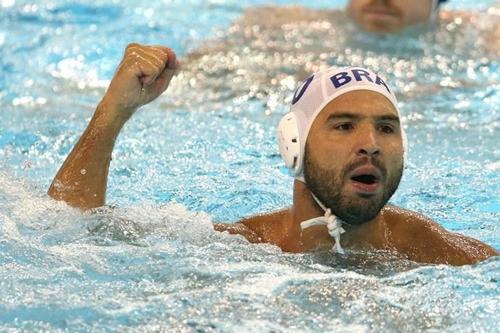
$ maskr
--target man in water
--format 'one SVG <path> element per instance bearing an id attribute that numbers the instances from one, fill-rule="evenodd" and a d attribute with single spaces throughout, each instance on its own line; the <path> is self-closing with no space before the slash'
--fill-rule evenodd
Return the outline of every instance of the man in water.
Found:
<path id="1" fill-rule="evenodd" d="M 280 7 L 273 7 L 269 6 L 252 8 L 248 9 L 240 21 L 247 23 L 242 25 L 263 24 L 278 26 L 294 21 L 319 19 L 336 20 L 342 20 L 344 13 L 364 31 L 378 33 L 393 33 L 400 32 L 409 27 L 420 25 L 425 25 L 435 22 L 438 17 L 441 3 L 448 1 L 446 0 L 423 0 L 419 1 L 409 0 L 350 0 L 347 5 L 344 11 L 332 10 L 322 11 L 318 11 L 298 6 Z"/>
<path id="2" fill-rule="evenodd" d="M 370 32 L 392 33 L 401 31 L 408 27 L 420 24 L 425 24 L 429 22 L 433 22 L 437 17 L 440 4 L 447 0 L 426 0 L 422 1 L 406 0 L 350 0 L 347 8 L 347 12 L 352 19 L 364 30 Z"/>
<path id="3" fill-rule="evenodd" d="M 498 254 L 492 247 L 465 236 L 449 232 L 422 215 L 386 204 L 397 188 L 402 174 L 404 161 L 405 141 L 396 100 L 389 87 L 378 75 L 361 68 L 347 68 L 340 70 L 330 69 L 313 75 L 297 90 L 293 99 L 292 112 L 284 116 L 279 126 L 280 150 L 287 164 L 295 173 L 293 206 L 270 214 L 251 217 L 233 225 L 215 225 L 216 230 L 242 234 L 251 242 L 268 242 L 290 252 L 302 252 L 335 247 L 341 253 L 343 248 L 388 250 L 415 261 L 428 263 L 471 264 Z M 51 197 L 82 209 L 91 209 L 104 205 L 109 165 L 115 141 L 122 127 L 138 108 L 154 100 L 166 90 L 178 66 L 175 53 L 169 48 L 132 44 L 127 47 L 124 57 L 86 130 L 69 155 L 54 179 L 48 193 Z"/>
<path id="4" fill-rule="evenodd" d="M 270 6 L 254 7 L 247 9 L 241 18 L 237 20 L 231 29 L 231 33 L 239 30 L 246 31 L 245 35 L 252 34 L 252 30 L 279 30 L 291 24 L 316 22 L 329 23 L 333 30 L 352 35 L 356 35 L 360 32 L 356 29 L 348 29 L 352 22 L 365 32 L 380 34 L 391 34 L 404 32 L 408 30 L 419 33 L 427 30 L 421 28 L 434 27 L 440 22 L 446 25 L 446 29 L 450 32 L 463 25 L 468 30 L 472 29 L 478 33 L 477 38 L 481 39 L 481 47 L 498 54 L 500 47 L 500 26 L 498 18 L 498 10 L 500 2 L 498 1 L 484 13 L 458 10 L 446 11 L 441 9 L 441 5 L 449 0 L 349 0 L 344 10 L 330 9 L 315 10 L 299 6 Z M 208 45 L 204 48 L 209 50 L 214 45 Z M 312 38 L 309 34 L 306 38 Z M 339 38 L 335 34 L 333 38 Z M 283 33 L 287 33 L 286 28 Z"/>
<path id="5" fill-rule="evenodd" d="M 190 50 L 183 60 L 183 64 L 189 64 L 181 74 L 182 78 L 175 86 L 175 90 L 185 90 L 183 85 L 194 85 L 204 91 L 211 91 L 210 100 L 223 103 L 226 95 L 219 92 L 230 90 L 232 95 L 238 95 L 240 100 L 256 99 L 268 104 L 268 111 L 272 112 L 285 101 L 296 81 L 302 81 L 311 73 L 334 65 L 345 66 L 349 65 L 368 66 L 374 69 L 391 68 L 387 72 L 396 87 L 404 87 L 405 98 L 425 98 L 448 87 L 472 87 L 485 83 L 479 76 L 470 75 L 471 68 L 483 66 L 481 59 L 495 63 L 500 49 L 500 26 L 495 5 L 486 12 L 458 11 L 448 11 L 441 8 L 439 1 L 425 0 L 352 0 L 346 2 L 346 9 L 314 9 L 298 6 L 279 6 L 251 7 L 225 31 L 197 45 L 195 50 Z M 206 104 L 207 96 L 198 99 L 199 94 L 194 94 L 188 98 L 175 99 L 174 104 L 203 108 Z M 229 84 L 233 80 L 239 80 L 239 85 Z M 450 86 L 444 83 L 453 82 Z"/>

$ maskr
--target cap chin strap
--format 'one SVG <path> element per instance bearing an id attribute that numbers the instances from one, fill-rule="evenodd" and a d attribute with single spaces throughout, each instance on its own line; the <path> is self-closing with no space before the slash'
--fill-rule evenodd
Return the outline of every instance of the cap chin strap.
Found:
<path id="1" fill-rule="evenodd" d="M 326 225 L 328 230 L 329 235 L 334 238 L 335 242 L 334 248 L 337 253 L 344 254 L 345 252 L 342 248 L 340 242 L 340 235 L 346 231 L 342 227 L 342 222 L 339 218 L 332 214 L 330 208 L 326 208 L 316 196 L 311 192 L 312 196 L 317 203 L 325 212 L 324 216 L 322 216 L 311 219 L 301 222 L 301 229 L 303 230 L 308 228 L 312 226 L 321 225 Z"/>

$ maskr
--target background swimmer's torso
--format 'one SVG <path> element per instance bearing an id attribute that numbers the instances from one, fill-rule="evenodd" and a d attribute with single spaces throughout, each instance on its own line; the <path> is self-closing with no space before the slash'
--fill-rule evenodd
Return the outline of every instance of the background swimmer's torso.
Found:
<path id="1" fill-rule="evenodd" d="M 410 141 L 409 164 L 401 186 L 391 202 L 429 215 L 445 227 L 479 239 L 499 248 L 500 184 L 498 55 L 484 48 L 481 32 L 459 22 L 444 24 L 435 32 L 378 38 L 358 32 L 342 14 L 311 14 L 304 23 L 290 22 L 278 28 L 269 25 L 264 13 L 253 10 L 227 30 L 232 21 L 242 16 L 243 9 L 265 1 L 242 1 L 138 4 L 128 1 L 86 3 L 65 1 L 23 3 L 12 0 L 2 0 L 0 8 L 0 332 L 9 328 L 88 330 L 174 330 L 235 331 L 326 330 L 421 331 L 427 329 L 454 331 L 494 331 L 499 311 L 499 262 L 496 258 L 471 268 L 423 267 L 404 272 L 415 265 L 396 259 L 381 260 L 387 253 L 343 259 L 324 254 L 285 255 L 270 245 L 250 245 L 240 238 L 212 232 L 212 220 L 229 222 L 259 212 L 277 209 L 291 204 L 291 181 L 276 150 L 275 127 L 299 79 L 320 66 L 360 64 L 385 73 L 399 95 Z M 123 208 L 88 216 L 46 198 L 44 193 L 56 170 L 81 133 L 120 58 L 124 46 L 131 41 L 167 44 L 186 57 L 182 71 L 170 90 L 160 101 L 137 113 L 119 138 L 110 171 L 108 201 Z M 457 8 L 486 8 L 494 2 L 453 1 Z M 332 1 L 316 1 L 314 7 L 331 5 Z M 254 24 L 255 17 L 261 17 L 263 24 Z M 286 5 L 292 1 L 274 1 Z"/>

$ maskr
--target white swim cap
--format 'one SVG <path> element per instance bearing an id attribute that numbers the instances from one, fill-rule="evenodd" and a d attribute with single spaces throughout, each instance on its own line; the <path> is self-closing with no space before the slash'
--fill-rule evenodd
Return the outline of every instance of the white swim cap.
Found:
<path id="1" fill-rule="evenodd" d="M 314 74 L 303 82 L 294 95 L 290 112 L 283 117 L 278 126 L 279 149 L 287 167 L 291 169 L 296 179 L 305 182 L 303 175 L 303 163 L 306 140 L 311 127 L 316 117 L 327 104 L 336 98 L 348 92 L 359 90 L 367 90 L 376 92 L 386 97 L 393 105 L 399 114 L 396 97 L 382 78 L 376 74 L 366 69 L 358 67 L 332 68 Z M 406 136 L 402 125 L 401 128 L 403 144 L 406 153 Z"/>

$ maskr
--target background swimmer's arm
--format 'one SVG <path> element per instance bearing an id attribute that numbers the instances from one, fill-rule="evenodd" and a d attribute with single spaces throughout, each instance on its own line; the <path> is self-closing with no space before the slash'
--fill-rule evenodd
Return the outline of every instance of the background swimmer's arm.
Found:
<path id="1" fill-rule="evenodd" d="M 389 226 L 390 242 L 399 252 L 405 255 L 410 259 L 418 262 L 440 264 L 463 265 L 472 264 L 500 254 L 495 249 L 480 241 L 463 235 L 445 230 L 442 226 L 421 214 L 395 207 L 392 207 L 384 211 L 385 218 Z"/>
<path id="2" fill-rule="evenodd" d="M 330 10 L 324 9 L 320 10 L 310 9 L 297 5 L 292 5 L 288 6 L 267 6 L 251 7 L 245 10 L 244 14 L 236 22 L 234 27 L 249 28 L 257 27 L 274 28 L 281 28 L 283 25 L 300 22 L 311 22 L 323 20 L 331 20 L 333 15 L 340 13 L 342 12 L 338 10 Z"/>
<path id="3" fill-rule="evenodd" d="M 440 11 L 440 20 L 446 24 L 467 24 L 471 30 L 471 28 L 478 31 L 482 47 L 489 51 L 500 55 L 500 1 L 498 1 L 492 6 L 485 11 L 477 12 L 466 11 L 464 10 Z"/>
<path id="4" fill-rule="evenodd" d="M 266 38 L 271 38 L 268 34 L 283 33 L 286 31 L 281 31 L 283 26 L 300 23 L 307 24 L 320 21 L 334 22 L 345 17 L 344 11 L 323 9 L 321 10 L 309 9 L 302 6 L 294 5 L 289 6 L 262 6 L 250 7 L 246 9 L 241 17 L 234 21 L 228 30 L 229 34 L 222 39 L 210 39 L 204 43 L 198 48 L 192 51 L 184 58 L 184 62 L 190 63 L 202 58 L 209 56 L 216 56 L 220 52 L 225 53 L 232 49 L 241 45 L 247 45 L 253 50 L 259 47 L 255 44 L 261 44 L 262 40 L 256 40 L 256 35 L 262 34 Z M 299 80 L 306 78 L 310 73 L 310 69 L 299 75 Z M 264 48 L 269 51 L 272 47 L 267 43 Z M 267 77 L 265 82 L 267 85 Z"/>
<path id="5" fill-rule="evenodd" d="M 108 172 L 112 152 L 116 138 L 125 123 L 139 107 L 152 101 L 165 91 L 177 67 L 176 54 L 168 48 L 156 46 L 143 46 L 136 44 L 131 44 L 125 49 L 125 54 L 112 80 L 104 97 L 98 106 L 88 126 L 56 175 L 48 191 L 49 195 L 57 200 L 62 200 L 73 206 L 83 209 L 89 209 L 104 205 Z"/>

